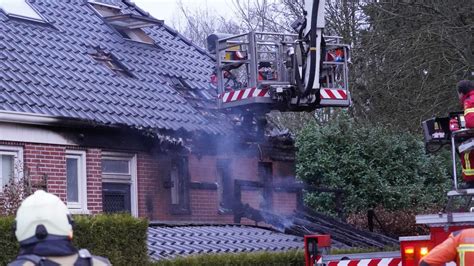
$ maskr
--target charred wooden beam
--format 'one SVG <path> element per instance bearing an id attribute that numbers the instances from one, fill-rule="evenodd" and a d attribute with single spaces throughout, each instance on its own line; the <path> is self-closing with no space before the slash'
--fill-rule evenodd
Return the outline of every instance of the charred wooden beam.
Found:
<path id="1" fill-rule="evenodd" d="M 218 185 L 215 183 L 197 182 L 190 182 L 189 185 L 191 189 L 204 190 L 216 190 L 218 189 Z"/>

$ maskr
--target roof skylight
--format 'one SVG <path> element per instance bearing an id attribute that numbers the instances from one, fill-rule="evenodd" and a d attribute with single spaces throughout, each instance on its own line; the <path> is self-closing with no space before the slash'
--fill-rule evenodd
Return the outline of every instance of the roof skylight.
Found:
<path id="1" fill-rule="evenodd" d="M 15 17 L 23 19 L 32 20 L 40 22 L 45 22 L 45 21 L 33 8 L 27 1 L 28 0 L 0 0 L 0 9 L 2 9 L 8 16 Z"/>
<path id="2" fill-rule="evenodd" d="M 99 48 L 95 48 L 95 49 L 89 51 L 89 52 L 94 59 L 98 62 L 102 63 L 103 65 L 107 67 L 111 70 L 116 74 L 120 76 L 130 77 L 134 77 L 131 73 L 124 65 L 120 63 L 118 59 L 114 57 L 111 53 L 105 51 Z"/>
<path id="3" fill-rule="evenodd" d="M 163 24 L 163 21 L 148 17 L 140 15 L 130 14 L 123 14 L 120 7 L 109 5 L 94 1 L 88 1 L 91 5 L 103 18 L 107 23 L 111 26 L 124 38 L 128 40 L 131 40 L 149 44 L 155 44 L 154 40 L 145 33 L 142 29 L 144 28 Z"/>

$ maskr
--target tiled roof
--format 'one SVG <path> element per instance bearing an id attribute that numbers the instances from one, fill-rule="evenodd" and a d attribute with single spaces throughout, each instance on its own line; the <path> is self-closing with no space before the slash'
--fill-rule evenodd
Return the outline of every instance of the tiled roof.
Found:
<path id="1" fill-rule="evenodd" d="M 148 251 L 151 258 L 155 260 L 167 259 L 192 255 L 205 254 L 246 252 L 267 251 L 284 251 L 292 249 L 303 249 L 303 238 L 296 236 L 279 233 L 264 228 L 240 225 L 193 225 L 171 226 L 161 225 L 159 226 L 153 226 L 148 229 Z"/>
<path id="2" fill-rule="evenodd" d="M 0 10 L 0 111 L 42 114 L 57 117 L 81 119 L 107 125 L 125 125 L 133 127 L 171 130 L 200 131 L 212 134 L 223 133 L 222 127 L 210 118 L 184 95 L 173 87 L 177 78 L 183 80 L 191 95 L 202 103 L 212 104 L 212 98 L 216 94 L 207 81 L 213 68 L 212 59 L 201 49 L 192 45 L 169 27 L 158 25 L 143 29 L 158 45 L 150 45 L 124 39 L 114 28 L 104 22 L 86 0 L 66 0 L 62 1 L 30 0 L 31 4 L 50 24 L 43 24 L 10 17 Z M 90 51 L 98 47 L 110 53 L 133 74 L 132 78 L 118 75 L 91 57 Z M 128 2 L 117 0 L 103 0 L 103 2 L 121 7 L 123 13 L 142 14 L 136 7 Z"/>

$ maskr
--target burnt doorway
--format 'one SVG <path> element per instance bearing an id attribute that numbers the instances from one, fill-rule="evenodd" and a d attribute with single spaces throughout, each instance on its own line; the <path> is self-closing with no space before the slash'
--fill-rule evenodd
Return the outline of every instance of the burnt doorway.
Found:
<path id="1" fill-rule="evenodd" d="M 272 163 L 268 162 L 259 162 L 258 167 L 258 172 L 259 180 L 263 185 L 263 189 L 262 193 L 263 199 L 260 206 L 262 210 L 270 210 L 272 209 L 273 201 L 273 176 Z"/>
<path id="2" fill-rule="evenodd" d="M 188 161 L 187 157 L 181 156 L 183 157 L 178 157 L 172 160 L 171 167 L 170 175 L 171 183 L 171 208 L 170 212 L 173 214 L 191 214 L 190 203 L 190 197 L 189 188 L 190 178 L 189 174 Z"/>
<path id="3" fill-rule="evenodd" d="M 123 212 L 138 216 L 137 205 L 137 190 L 136 155 L 107 152 L 102 155 L 102 195 L 103 211 L 106 213 L 112 213 Z"/>
<path id="4" fill-rule="evenodd" d="M 219 191 L 218 189 L 219 197 L 219 211 L 224 212 L 231 212 L 233 207 L 234 201 L 233 182 L 230 169 L 231 160 L 217 160 L 217 179 L 219 186 Z"/>

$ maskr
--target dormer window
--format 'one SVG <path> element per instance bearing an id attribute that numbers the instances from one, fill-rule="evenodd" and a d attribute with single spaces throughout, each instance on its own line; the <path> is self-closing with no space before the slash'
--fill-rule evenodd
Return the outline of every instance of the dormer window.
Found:
<path id="1" fill-rule="evenodd" d="M 18 18 L 22 19 L 31 20 L 36 22 L 40 22 L 45 23 L 45 20 L 40 16 L 38 12 L 34 10 L 32 6 L 25 0 L 0 0 L 0 9 L 1 9 L 9 16 L 14 18 Z"/>
<path id="2" fill-rule="evenodd" d="M 142 29 L 146 27 L 157 25 L 162 25 L 163 21 L 148 17 L 139 15 L 131 14 L 122 14 L 120 7 L 101 3 L 93 1 L 89 2 L 96 11 L 102 16 L 104 20 L 116 30 L 122 37 L 126 39 L 150 44 L 154 44 L 154 40 L 147 35 Z"/>
<path id="3" fill-rule="evenodd" d="M 115 57 L 110 53 L 103 50 L 99 48 L 96 48 L 92 50 L 91 49 L 90 53 L 93 58 L 98 62 L 105 66 L 111 70 L 116 74 L 121 76 L 130 77 L 134 77 L 131 73 L 124 65 L 120 63 L 116 57 Z"/>

